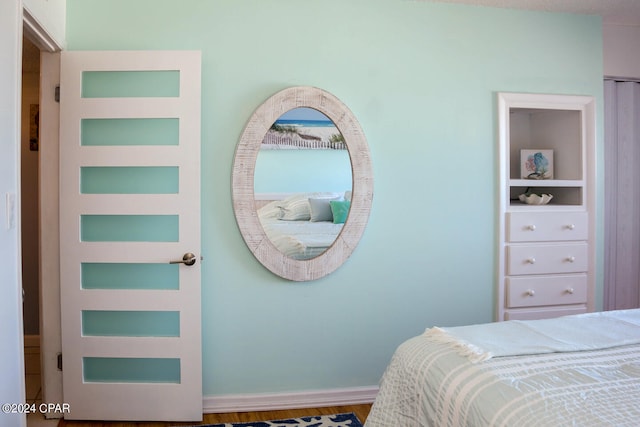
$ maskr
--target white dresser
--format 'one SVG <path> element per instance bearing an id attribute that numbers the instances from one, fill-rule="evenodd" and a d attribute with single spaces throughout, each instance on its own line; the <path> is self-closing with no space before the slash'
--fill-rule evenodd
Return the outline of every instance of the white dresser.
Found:
<path id="1" fill-rule="evenodd" d="M 592 311 L 594 307 L 594 289 L 595 285 L 594 264 L 595 253 L 594 238 L 594 180 L 595 140 L 594 101 L 592 97 L 555 95 L 499 93 L 498 97 L 499 113 L 499 128 L 500 178 L 498 259 L 497 320 L 546 318 Z M 530 178 L 529 165 L 523 163 L 538 151 L 544 155 L 547 168 L 534 179 Z M 520 194 L 552 194 L 552 200 L 546 205 L 529 205 L 518 199 Z"/>

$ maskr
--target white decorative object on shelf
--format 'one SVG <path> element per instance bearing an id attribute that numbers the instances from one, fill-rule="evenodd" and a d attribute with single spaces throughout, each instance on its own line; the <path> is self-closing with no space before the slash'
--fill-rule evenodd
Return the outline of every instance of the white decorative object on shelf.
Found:
<path id="1" fill-rule="evenodd" d="M 519 200 L 524 203 L 532 205 L 546 205 L 554 196 L 550 194 L 540 194 L 542 195 L 534 194 L 525 195 L 527 194 L 522 194 L 519 196 Z"/>

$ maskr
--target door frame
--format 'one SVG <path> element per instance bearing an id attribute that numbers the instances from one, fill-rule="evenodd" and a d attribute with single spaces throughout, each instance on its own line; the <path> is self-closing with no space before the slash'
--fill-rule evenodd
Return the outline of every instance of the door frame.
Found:
<path id="1" fill-rule="evenodd" d="M 60 53 L 41 52 L 40 113 L 40 256 L 40 339 L 41 365 L 42 397 L 43 402 L 63 402 L 62 373 L 58 365 L 58 355 L 62 352 L 61 329 L 60 268 L 59 203 L 59 105 L 54 99 L 54 91 L 60 80 Z M 62 418 L 62 413 L 51 413 L 50 417 Z"/>
<path id="2" fill-rule="evenodd" d="M 615 100 L 608 97 L 608 92 L 605 86 L 604 93 L 604 140 L 605 144 L 604 159 L 604 194 L 604 245 L 605 249 L 604 262 L 603 310 L 613 310 L 627 308 L 626 304 L 616 304 L 616 295 L 619 290 L 622 296 L 627 291 L 634 291 L 616 279 L 618 274 L 623 275 L 624 271 L 616 266 L 616 251 L 618 247 L 616 227 L 617 223 L 615 215 L 617 204 L 617 200 L 624 195 L 617 189 L 618 174 L 613 172 L 618 170 L 618 138 L 615 124 L 616 114 L 614 106 Z M 635 83 L 640 83 L 640 78 L 630 78 L 611 76 L 605 76 L 603 82 L 606 87 L 607 81 Z M 636 298 L 632 305 L 639 306 L 640 298 Z M 626 214 L 633 216 L 634 213 L 627 212 Z M 637 288 L 635 294 L 638 295 Z"/>
<path id="3" fill-rule="evenodd" d="M 42 397 L 43 402 L 63 402 L 62 373 L 58 368 L 58 356 L 61 352 L 61 324 L 59 260 L 59 184 L 59 105 L 54 98 L 55 87 L 59 85 L 60 65 L 60 52 L 63 48 L 30 13 L 23 7 L 23 34 L 40 49 L 40 67 L 41 71 L 40 84 L 40 169 L 39 182 L 40 192 L 39 196 L 40 252 L 38 261 L 40 269 L 39 285 L 40 299 L 39 315 L 40 319 L 40 354 Z M 61 418 L 63 414 L 54 411 L 45 413 L 46 418 Z"/>

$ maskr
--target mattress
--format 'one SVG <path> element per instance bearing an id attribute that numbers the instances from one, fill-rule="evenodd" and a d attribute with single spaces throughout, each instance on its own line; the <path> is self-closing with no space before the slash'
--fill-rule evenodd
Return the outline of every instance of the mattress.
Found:
<path id="1" fill-rule="evenodd" d="M 317 222 L 307 221 L 284 221 L 273 218 L 265 218 L 261 217 L 261 223 L 266 235 L 274 245 L 285 255 L 298 260 L 314 258 L 328 249 L 334 242 L 341 230 L 344 224 L 335 224 L 329 221 L 321 221 Z"/>
<path id="2" fill-rule="evenodd" d="M 367 419 L 365 427 L 460 426 L 637 426 L 640 421 L 640 327 L 637 321 L 640 317 L 640 310 L 627 310 L 619 312 L 594 313 L 543 321 L 511 321 L 520 336 L 513 345 L 496 333 L 498 328 L 510 330 L 508 321 L 465 329 L 428 330 L 422 335 L 409 339 L 398 347 L 382 378 L 379 393 Z M 569 330 L 582 321 L 595 331 L 570 335 Z M 554 322 L 561 332 L 554 336 Z M 497 339 L 488 339 L 492 333 Z"/>

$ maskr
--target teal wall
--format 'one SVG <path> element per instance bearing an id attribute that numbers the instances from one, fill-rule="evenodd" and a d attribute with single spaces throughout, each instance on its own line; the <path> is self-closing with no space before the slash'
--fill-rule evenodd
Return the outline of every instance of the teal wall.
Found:
<path id="1" fill-rule="evenodd" d="M 397 344 L 433 325 L 456 325 L 492 321 L 494 313 L 496 268 L 497 152 L 496 91 L 561 93 L 595 95 L 602 106 L 602 43 L 600 19 L 591 17 L 396 0 L 135 0 L 67 0 L 67 40 L 69 50 L 197 49 L 202 51 L 202 233 L 204 262 L 202 283 L 204 395 L 289 391 L 376 385 Z M 231 200 L 231 171 L 235 147 L 245 124 L 255 108 L 273 93 L 293 85 L 313 85 L 333 93 L 353 111 L 367 136 L 373 161 L 375 185 L 373 209 L 362 241 L 346 264 L 328 277 L 309 283 L 292 283 L 274 276 L 255 260 L 243 242 L 235 222 Z M 601 307 L 602 278 L 599 272 L 597 306 Z M 602 263 L 601 231 L 598 242 L 599 268 Z M 602 154 L 602 130 L 598 132 L 598 154 Z"/>
<path id="2" fill-rule="evenodd" d="M 350 158 L 347 150 L 261 150 L 256 161 L 254 180 L 254 193 L 284 193 L 322 191 L 327 192 L 344 192 L 352 189 L 352 180 Z"/>

